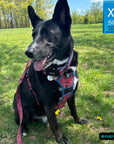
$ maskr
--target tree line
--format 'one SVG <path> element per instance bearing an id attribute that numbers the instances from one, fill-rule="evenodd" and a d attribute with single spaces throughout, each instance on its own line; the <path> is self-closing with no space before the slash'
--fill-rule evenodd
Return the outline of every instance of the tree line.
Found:
<path id="1" fill-rule="evenodd" d="M 40 17 L 45 20 L 49 18 L 51 15 L 53 11 L 54 5 L 52 0 L 0 0 L 0 29 L 7 28 L 19 28 L 30 27 L 30 23 L 27 10 L 28 5 L 32 5 Z M 90 8 L 91 9 L 87 11 L 86 14 L 82 15 L 80 15 L 77 11 L 73 11 L 71 15 L 72 17 L 72 23 L 75 24 L 80 24 L 97 23 L 102 23 L 103 21 L 103 9 L 101 5 L 102 4 L 98 2 L 98 3 L 93 2 Z"/>
<path id="2" fill-rule="evenodd" d="M 53 10 L 53 4 L 52 0 L 0 0 L 0 28 L 17 28 L 26 27 L 30 27 L 30 21 L 29 21 L 27 9 L 28 5 L 32 5 L 35 9 L 38 14 L 41 18 L 46 19 L 49 17 Z"/>
<path id="3" fill-rule="evenodd" d="M 85 24 L 98 23 L 102 23 L 103 21 L 103 8 L 100 2 L 93 2 L 89 10 L 86 11 L 86 14 L 82 15 L 80 15 L 77 11 L 73 11 L 72 14 L 72 23 L 75 24 Z"/>

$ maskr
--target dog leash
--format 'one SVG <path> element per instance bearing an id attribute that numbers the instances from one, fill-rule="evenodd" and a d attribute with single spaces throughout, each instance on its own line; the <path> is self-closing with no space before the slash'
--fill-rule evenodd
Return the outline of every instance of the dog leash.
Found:
<path id="1" fill-rule="evenodd" d="M 21 100 L 19 88 L 18 86 L 17 91 L 17 106 L 19 114 L 20 119 L 20 123 L 17 137 L 17 142 L 18 144 L 22 144 L 21 137 L 21 126 L 23 117 L 23 113 Z"/>
<path id="2" fill-rule="evenodd" d="M 26 67 L 22 76 L 19 82 L 17 89 L 17 106 L 19 114 L 20 119 L 20 123 L 17 137 L 17 144 L 22 144 L 21 135 L 21 128 L 23 117 L 22 103 L 21 102 L 20 87 L 21 83 L 22 83 L 25 76 L 27 77 L 27 81 L 30 89 L 30 91 L 32 91 L 34 95 L 38 105 L 39 105 L 38 98 L 37 100 L 37 95 L 34 90 L 33 90 L 30 82 L 27 74 L 27 70 L 28 70 L 30 66 L 32 61 L 30 61 L 32 60 L 28 61 Z"/>

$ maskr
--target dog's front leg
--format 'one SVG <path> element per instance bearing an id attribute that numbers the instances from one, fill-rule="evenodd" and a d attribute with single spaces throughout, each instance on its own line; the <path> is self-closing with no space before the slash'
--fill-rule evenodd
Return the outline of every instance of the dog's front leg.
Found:
<path id="1" fill-rule="evenodd" d="M 44 108 L 48 118 L 48 121 L 53 132 L 55 136 L 57 142 L 60 143 L 64 142 L 64 144 L 69 144 L 70 142 L 68 138 L 66 136 L 62 135 L 62 134 L 59 130 L 59 129 L 56 117 L 54 107 L 53 109 L 46 106 L 44 106 Z"/>
<path id="2" fill-rule="evenodd" d="M 71 114 L 73 117 L 76 123 L 83 124 L 87 124 L 88 122 L 88 120 L 83 118 L 81 118 L 78 116 L 75 104 L 75 96 L 73 93 L 73 97 L 67 101 Z"/>

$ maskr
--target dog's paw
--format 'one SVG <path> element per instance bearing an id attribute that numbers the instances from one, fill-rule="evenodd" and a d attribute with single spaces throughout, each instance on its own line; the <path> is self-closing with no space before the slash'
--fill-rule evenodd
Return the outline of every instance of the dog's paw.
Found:
<path id="1" fill-rule="evenodd" d="M 71 141 L 64 135 L 60 138 L 62 139 L 57 139 L 57 142 L 63 144 L 71 144 Z"/>
<path id="2" fill-rule="evenodd" d="M 71 144 L 71 141 L 64 135 L 62 136 L 63 142 L 65 144 Z"/>
<path id="3" fill-rule="evenodd" d="M 82 125 L 83 124 L 88 124 L 90 122 L 88 120 L 83 118 L 79 118 L 79 120 L 75 122 L 80 124 Z"/>
<path id="4" fill-rule="evenodd" d="M 21 129 L 21 135 L 23 136 L 27 136 L 28 135 L 28 131 L 25 129 Z"/>
<path id="5" fill-rule="evenodd" d="M 45 116 L 41 118 L 43 123 L 47 123 L 48 121 L 48 120 L 47 116 Z"/>

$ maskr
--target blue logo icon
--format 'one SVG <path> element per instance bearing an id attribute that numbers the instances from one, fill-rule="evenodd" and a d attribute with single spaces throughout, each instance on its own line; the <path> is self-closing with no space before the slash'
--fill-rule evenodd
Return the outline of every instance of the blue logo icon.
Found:
<path id="1" fill-rule="evenodd" d="M 104 0 L 103 7 L 103 33 L 114 33 L 114 0 Z"/>

